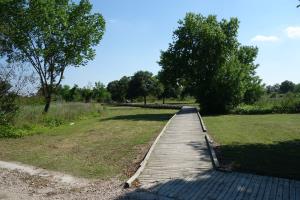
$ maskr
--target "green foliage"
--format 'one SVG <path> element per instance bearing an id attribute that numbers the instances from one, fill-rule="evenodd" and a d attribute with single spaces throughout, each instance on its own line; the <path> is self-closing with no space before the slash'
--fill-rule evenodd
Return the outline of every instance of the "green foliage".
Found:
<path id="1" fill-rule="evenodd" d="M 278 93 L 280 90 L 280 85 L 278 84 L 274 84 L 276 85 L 270 85 L 266 86 L 266 91 L 268 94 L 273 93 Z"/>
<path id="2" fill-rule="evenodd" d="M 294 90 L 295 93 L 300 93 L 300 83 L 299 83 L 295 85 Z"/>
<path id="3" fill-rule="evenodd" d="M 111 98 L 113 101 L 120 102 L 125 102 L 127 97 L 128 97 L 128 91 L 130 78 L 125 76 L 123 76 L 120 80 L 116 80 L 109 83 L 108 82 L 107 89 L 111 94 Z"/>
<path id="4" fill-rule="evenodd" d="M 90 115 L 96 114 L 104 108 L 100 104 L 88 103 L 55 103 L 52 108 L 46 115 L 40 112 L 40 109 L 43 107 L 40 105 L 31 105 L 21 106 L 20 110 L 17 115 L 15 119 L 13 124 L 15 128 L 23 130 L 27 130 L 27 132 L 36 127 L 56 127 L 66 123 L 74 121 Z"/>
<path id="5" fill-rule="evenodd" d="M 300 159 L 299 155 L 300 149 L 300 114 L 272 114 L 268 115 L 257 115 L 253 116 L 249 115 L 223 115 L 203 117 L 209 132 L 217 143 L 220 144 L 218 151 L 220 156 L 219 162 L 228 166 L 234 170 L 244 171 L 256 173 L 260 173 L 266 175 L 285 177 L 287 178 L 300 179 Z"/>
<path id="6" fill-rule="evenodd" d="M 293 92 L 295 87 L 295 84 L 292 82 L 287 80 L 283 82 L 280 84 L 279 92 L 280 91 L 282 93 L 284 93 Z"/>
<path id="7" fill-rule="evenodd" d="M 111 96 L 109 92 L 107 90 L 104 84 L 100 82 L 96 82 L 95 85 L 92 90 L 92 95 L 93 99 L 95 99 L 98 103 L 103 102 L 109 102 L 111 98 Z"/>
<path id="8" fill-rule="evenodd" d="M 266 98 L 256 102 L 252 105 L 242 104 L 231 110 L 230 112 L 236 114 L 260 114 L 281 113 L 300 113 L 300 98 L 296 96 L 296 95 L 292 93 L 289 93 L 282 97 L 276 97 L 270 98 L 266 97 Z M 271 96 L 273 96 L 274 93 L 273 92 Z"/>
<path id="9" fill-rule="evenodd" d="M 123 180 L 126 177 L 124 173 L 129 167 L 133 169 L 137 166 L 136 162 L 136 158 L 143 159 L 142 155 L 147 152 L 149 145 L 161 130 L 167 121 L 176 111 L 174 110 L 148 109 L 121 107 L 104 107 L 99 114 L 82 120 L 74 121 L 74 125 L 66 124 L 58 127 L 30 130 L 30 132 L 39 133 L 26 137 L 11 140 L 5 139 L 0 139 L 0 147 L 1 157 L 6 159 L 41 167 L 48 170 L 60 171 L 66 173 L 79 177 L 84 177 L 94 179 L 109 179 L 117 177 Z M 61 105 L 53 104 L 47 115 L 57 115 L 67 108 L 69 113 L 81 106 L 83 113 L 86 109 L 91 110 L 98 109 L 92 106 L 100 106 L 99 104 L 71 103 Z M 42 107 L 37 108 L 27 107 L 27 112 L 34 109 L 38 117 L 45 116 L 38 111 Z"/>
<path id="10" fill-rule="evenodd" d="M 10 125 L 10 124 L 14 117 L 18 108 L 18 107 L 15 101 L 16 99 L 16 95 L 14 92 L 10 91 L 11 87 L 11 85 L 7 82 L 6 81 L 1 79 L 0 82 L 0 126 L 5 125 Z"/>
<path id="11" fill-rule="evenodd" d="M 157 78 L 161 84 L 161 91 L 159 97 L 163 99 L 163 103 L 165 103 L 165 98 L 176 98 L 180 95 L 181 91 L 181 89 L 179 85 L 177 84 L 173 84 L 172 76 L 169 76 L 166 71 L 162 71 L 164 70 L 158 72 Z"/>
<path id="12" fill-rule="evenodd" d="M 60 87 L 56 90 L 56 94 L 57 96 L 62 98 L 64 101 L 69 102 L 74 102 L 83 101 L 87 103 L 93 101 L 100 103 L 105 102 L 110 102 L 111 96 L 110 98 L 110 94 L 105 87 L 105 85 L 100 82 L 96 82 L 93 88 L 92 86 L 80 88 L 79 89 L 78 85 L 75 85 L 71 88 L 67 85 Z"/>
<path id="13" fill-rule="evenodd" d="M 154 77 L 153 77 L 152 73 L 151 73 L 147 71 L 137 71 L 132 77 L 129 83 L 128 92 L 129 99 L 130 98 L 144 97 L 144 104 L 146 104 L 146 98 L 148 95 L 152 95 L 157 96 L 161 92 L 161 88 L 158 80 Z"/>
<path id="14" fill-rule="evenodd" d="M 162 67 L 163 73 L 168 74 L 173 85 L 179 84 L 189 88 L 189 93 L 195 96 L 200 105 L 202 112 L 209 113 L 215 113 L 226 112 L 240 103 L 245 99 L 251 101 L 259 96 L 258 88 L 260 88 L 261 80 L 254 74 L 257 66 L 254 62 L 257 55 L 258 49 L 250 46 L 241 46 L 237 39 L 239 23 L 238 19 L 232 18 L 228 21 L 224 19 L 219 22 L 216 16 L 209 15 L 207 18 L 199 14 L 188 13 L 183 20 L 180 20 L 178 29 L 174 31 L 174 40 L 167 50 L 161 53 L 161 58 L 159 63 Z"/>
<path id="15" fill-rule="evenodd" d="M 102 16 L 98 13 L 92 14 L 92 6 L 88 0 L 82 0 L 77 4 L 68 0 L 59 1 L 47 0 L 9 0 L 0 2 L 0 47 L 0 56 L 6 56 L 8 62 L 17 62 L 30 63 L 39 76 L 40 82 L 46 102 L 44 112 L 48 111 L 53 93 L 59 85 L 63 77 L 65 69 L 70 66 L 77 67 L 86 65 L 88 61 L 93 59 L 95 55 L 95 51 L 92 47 L 99 43 L 104 33 L 105 22 Z"/>

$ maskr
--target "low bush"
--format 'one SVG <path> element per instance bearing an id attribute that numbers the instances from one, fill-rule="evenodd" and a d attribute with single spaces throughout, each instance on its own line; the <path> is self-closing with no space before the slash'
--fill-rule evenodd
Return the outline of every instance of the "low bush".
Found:
<path id="1" fill-rule="evenodd" d="M 300 99 L 296 97 L 293 95 L 287 95 L 277 99 L 262 100 L 252 105 L 250 105 L 242 104 L 233 109 L 230 113 L 235 114 L 260 114 L 281 113 L 300 113 Z"/>

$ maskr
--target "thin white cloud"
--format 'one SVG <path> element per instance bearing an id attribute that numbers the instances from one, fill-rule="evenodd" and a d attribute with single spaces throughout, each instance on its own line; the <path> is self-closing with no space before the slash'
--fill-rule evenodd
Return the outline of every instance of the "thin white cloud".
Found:
<path id="1" fill-rule="evenodd" d="M 115 19 L 108 19 L 107 22 L 111 24 L 117 23 L 117 20 Z"/>
<path id="2" fill-rule="evenodd" d="M 250 40 L 253 42 L 275 42 L 279 41 L 279 38 L 276 36 L 270 36 L 258 35 L 254 37 Z"/>
<path id="3" fill-rule="evenodd" d="M 285 30 L 286 33 L 288 37 L 293 39 L 298 38 L 300 38 L 300 26 L 289 26 L 291 27 L 287 27 Z"/>

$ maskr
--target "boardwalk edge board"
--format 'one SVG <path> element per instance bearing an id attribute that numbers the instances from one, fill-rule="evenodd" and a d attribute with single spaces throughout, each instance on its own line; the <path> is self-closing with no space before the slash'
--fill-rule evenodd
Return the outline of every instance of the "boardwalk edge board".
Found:
<path id="1" fill-rule="evenodd" d="M 205 138 L 209 151 L 209 153 L 211 157 L 212 163 L 214 168 L 216 169 L 220 167 L 218 160 L 216 156 L 216 154 L 212 146 L 213 142 L 213 141 L 208 134 L 207 129 L 201 116 L 199 112 L 197 111 L 198 116 L 201 124 L 202 129 L 205 134 Z"/>
<path id="2" fill-rule="evenodd" d="M 140 164 L 140 166 L 133 176 L 128 180 L 125 183 L 124 187 L 127 188 L 131 187 L 133 182 L 135 181 L 142 172 L 144 169 L 151 154 L 160 138 L 163 134 L 173 118 L 178 114 L 174 114 L 169 120 L 160 133 L 157 137 L 149 150 L 146 155 L 144 159 Z"/>
<path id="3" fill-rule="evenodd" d="M 201 116 L 199 112 L 198 111 L 197 109 L 197 114 L 199 118 L 203 132 L 207 132 L 207 129 Z"/>

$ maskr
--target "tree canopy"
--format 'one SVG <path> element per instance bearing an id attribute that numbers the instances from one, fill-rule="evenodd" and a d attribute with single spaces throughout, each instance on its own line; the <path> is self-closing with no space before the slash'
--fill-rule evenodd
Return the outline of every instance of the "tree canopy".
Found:
<path id="1" fill-rule="evenodd" d="M 64 76 L 65 69 L 70 66 L 77 67 L 86 65 L 88 60 L 94 59 L 95 51 L 92 47 L 99 43 L 104 33 L 105 26 L 105 22 L 101 14 L 95 13 L 91 13 L 92 6 L 88 0 L 82 0 L 77 4 L 69 0 L 7 0 L 0 2 L 0 55 L 6 57 L 8 62 L 13 62 L 20 61 L 24 63 L 30 63 L 39 77 L 46 103 L 44 111 L 47 112 L 49 108 L 52 94 L 59 85 Z"/>
<path id="2" fill-rule="evenodd" d="M 161 58 L 159 63 L 162 67 L 162 71 L 169 75 L 174 84 L 180 84 L 191 89 L 190 93 L 195 96 L 200 105 L 202 111 L 208 113 L 218 113 L 227 111 L 241 102 L 248 90 L 253 90 L 256 88 L 261 88 L 261 81 L 256 75 L 255 71 L 258 66 L 254 62 L 258 52 L 257 47 L 247 46 L 243 46 L 239 43 L 237 38 L 239 23 L 238 18 L 232 18 L 228 20 L 223 19 L 219 22 L 216 16 L 212 15 L 205 17 L 199 14 L 187 13 L 184 19 L 179 21 L 179 27 L 173 32 L 173 41 L 166 51 L 161 52 Z"/>
<path id="3" fill-rule="evenodd" d="M 128 95 L 128 90 L 130 78 L 125 76 L 123 76 L 120 80 L 116 80 L 111 82 L 107 85 L 107 90 L 109 91 L 111 95 L 111 99 L 118 102 L 125 102 L 126 98 Z"/>
<path id="4" fill-rule="evenodd" d="M 148 103 L 147 102 L 147 96 L 149 95 L 153 95 L 157 96 L 158 92 L 159 94 L 161 90 L 160 89 L 158 80 L 154 77 L 153 76 L 151 72 L 145 71 L 137 71 L 132 77 L 129 83 L 128 94 L 129 98 L 143 97 L 144 99 L 144 104 Z"/>
<path id="5" fill-rule="evenodd" d="M 283 93 L 293 92 L 295 87 L 295 84 L 291 81 L 285 80 L 287 81 L 283 81 L 280 85 L 279 90 L 282 94 Z"/>

